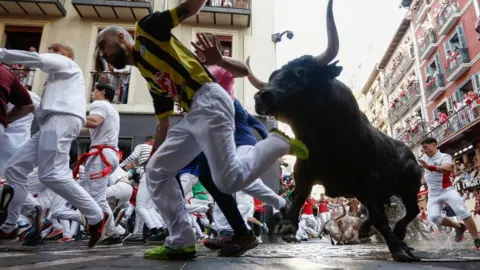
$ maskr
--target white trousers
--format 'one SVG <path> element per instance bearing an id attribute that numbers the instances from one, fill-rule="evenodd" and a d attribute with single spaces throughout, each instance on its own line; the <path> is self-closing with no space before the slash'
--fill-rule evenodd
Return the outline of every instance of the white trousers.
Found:
<path id="1" fill-rule="evenodd" d="M 170 235 L 165 242 L 167 246 L 179 249 L 195 244 L 195 240 L 184 205 L 181 191 L 175 179 L 175 174 L 187 165 L 199 154 L 203 151 L 209 163 L 213 180 L 219 190 L 228 194 L 234 193 L 243 189 L 252 183 L 278 159 L 289 152 L 290 146 L 287 140 L 279 135 L 273 134 L 256 145 L 254 150 L 243 156 L 236 155 L 236 148 L 234 138 L 234 108 L 232 99 L 223 88 L 216 83 L 208 83 L 198 90 L 195 95 L 189 112 L 184 118 L 169 130 L 165 141 L 154 154 L 147 165 L 147 182 L 152 199 L 160 210 L 169 230 Z"/>
<path id="2" fill-rule="evenodd" d="M 6 177 L 5 176 L 5 170 L 9 160 L 17 150 L 18 150 L 19 146 L 7 137 L 4 133 L 4 128 L 2 124 L 0 124 L 0 174 L 0 178 Z"/>
<path id="3" fill-rule="evenodd" d="M 107 231 L 105 235 L 106 238 L 116 234 L 116 228 L 113 216 L 112 210 L 107 201 L 107 196 L 106 194 L 110 175 L 99 178 L 91 179 L 91 176 L 100 172 L 105 169 L 105 165 L 100 155 L 88 157 L 85 166 L 85 173 L 81 180 L 78 181 L 79 185 L 83 187 L 91 196 L 101 209 L 103 213 L 107 213 L 112 217 L 107 225 Z M 113 149 L 103 149 L 103 153 L 108 161 L 112 166 L 112 172 L 115 171 L 119 164 L 119 156 Z M 98 149 L 91 149 L 90 152 L 94 152 Z"/>
<path id="4" fill-rule="evenodd" d="M 254 203 L 253 198 L 245 193 L 241 192 L 238 192 L 234 195 L 237 202 L 237 206 L 240 213 L 248 229 L 250 228 L 248 221 L 248 217 L 253 217 L 254 211 Z M 215 202 L 213 214 L 213 219 L 216 227 L 218 231 L 232 231 L 232 229 L 226 218 L 218 205 Z"/>
<path id="5" fill-rule="evenodd" d="M 133 188 L 130 184 L 123 182 L 120 181 L 113 185 L 108 187 L 106 191 L 106 198 L 114 197 L 119 200 L 118 201 L 118 206 L 124 208 L 128 207 L 128 203 L 131 197 L 133 192 Z"/>
<path id="6" fill-rule="evenodd" d="M 137 219 L 138 221 L 138 217 L 142 219 L 145 224 L 149 229 L 158 228 L 162 228 L 164 224 L 162 217 L 158 213 L 155 209 L 155 205 L 151 198 L 149 193 L 147 189 L 146 180 L 145 182 L 146 175 L 144 174 L 141 179 L 138 188 L 136 199 L 136 207 L 135 207 Z M 168 204 L 168 201 L 164 201 L 163 204 Z"/>
<path id="7" fill-rule="evenodd" d="M 301 219 L 305 221 L 305 225 L 312 230 L 316 230 L 318 226 L 317 220 L 315 219 L 314 215 L 310 215 L 302 214 L 301 217 Z"/>
<path id="8" fill-rule="evenodd" d="M 431 193 L 428 194 L 427 212 L 428 219 L 434 223 L 434 224 L 439 225 L 443 220 L 441 213 L 443 208 L 443 204 L 446 203 L 450 206 L 455 213 L 458 218 L 462 220 L 470 217 L 471 213 L 467 209 L 463 200 L 455 189 L 451 187 L 443 190 L 441 192 Z"/>
<path id="9" fill-rule="evenodd" d="M 40 182 L 70 202 L 82 212 L 88 220 L 89 224 L 93 225 L 99 223 L 103 218 L 103 214 L 101 209 L 95 202 L 91 196 L 73 180 L 72 173 L 69 167 L 69 154 L 72 141 L 77 137 L 81 130 L 82 122 L 79 117 L 68 115 L 52 114 L 39 126 L 40 130 L 26 143 L 19 149 L 9 161 L 6 171 L 6 176 L 9 184 L 14 188 L 15 193 L 9 206 L 8 217 L 4 225 L 11 227 L 16 221 L 27 196 L 28 182 L 28 175 L 37 165 Z"/>

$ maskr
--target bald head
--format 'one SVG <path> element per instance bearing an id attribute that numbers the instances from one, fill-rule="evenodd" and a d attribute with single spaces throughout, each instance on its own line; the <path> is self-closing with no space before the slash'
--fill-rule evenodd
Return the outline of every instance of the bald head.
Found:
<path id="1" fill-rule="evenodd" d="M 122 27 L 118 26 L 109 26 L 100 31 L 98 35 L 97 36 L 96 44 L 99 49 L 103 49 L 103 47 L 106 43 L 110 43 L 110 41 L 114 41 L 118 38 L 122 38 L 131 43 L 133 42 L 133 38 L 132 37 L 128 31 Z"/>
<path id="2" fill-rule="evenodd" d="M 74 58 L 74 53 L 73 49 L 69 46 L 68 45 L 57 42 L 53 42 L 48 48 L 48 52 L 51 53 L 53 53 L 60 54 L 73 60 Z"/>
<path id="3" fill-rule="evenodd" d="M 117 26 L 109 26 L 99 32 L 96 42 L 97 48 L 97 54 L 106 61 L 110 64 L 117 69 L 122 69 L 128 64 L 133 64 L 133 49 L 134 41 L 132 37 L 128 31 L 121 27 Z"/>

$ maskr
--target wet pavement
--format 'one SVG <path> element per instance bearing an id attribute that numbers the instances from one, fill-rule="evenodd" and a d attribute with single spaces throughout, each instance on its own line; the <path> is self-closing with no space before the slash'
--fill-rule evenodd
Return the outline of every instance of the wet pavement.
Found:
<path id="1" fill-rule="evenodd" d="M 416 254 L 425 260 L 421 263 L 411 264 L 404 264 L 393 262 L 384 244 L 368 244 L 344 246 L 331 246 L 329 239 L 314 240 L 297 244 L 280 243 L 276 244 L 261 244 L 258 248 L 248 252 L 240 258 L 218 258 L 216 253 L 198 245 L 198 257 L 195 261 L 183 262 L 155 261 L 143 259 L 143 251 L 151 247 L 140 245 L 125 245 L 120 247 L 87 249 L 86 242 L 54 243 L 48 243 L 38 247 L 24 247 L 19 243 L 7 245 L 0 245 L 0 269 L 28 270 L 33 269 L 170 269 L 174 270 L 225 269 L 237 270 L 276 269 L 282 270 L 339 269 L 480 269 L 480 250 L 474 250 L 472 238 L 467 238 L 461 243 L 454 243 L 453 234 L 447 235 L 430 235 L 431 239 L 425 242 L 413 242 L 409 244 L 416 249 Z"/>

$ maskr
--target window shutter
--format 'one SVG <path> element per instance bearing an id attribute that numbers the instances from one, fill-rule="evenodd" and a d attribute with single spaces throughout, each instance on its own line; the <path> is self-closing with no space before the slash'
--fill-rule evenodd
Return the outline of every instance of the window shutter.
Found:
<path id="1" fill-rule="evenodd" d="M 461 91 L 459 88 L 455 93 L 455 98 L 456 102 L 461 102 L 463 100 L 463 96 Z"/>
<path id="2" fill-rule="evenodd" d="M 480 74 L 478 73 L 477 73 L 472 76 L 472 86 L 473 84 L 474 91 L 478 91 L 480 88 Z"/>
<path id="3" fill-rule="evenodd" d="M 453 96 L 452 96 L 448 98 L 447 101 L 447 110 L 448 112 L 453 111 L 454 111 L 453 104 Z"/>
<path id="4" fill-rule="evenodd" d="M 441 63 L 439 54 L 437 54 L 439 53 L 435 54 L 435 63 L 437 71 L 439 74 L 443 74 L 445 72 L 443 72 Z"/>
<path id="5" fill-rule="evenodd" d="M 457 29 L 457 33 L 460 44 L 462 48 L 467 48 L 467 43 L 463 26 L 458 26 Z"/>
<path id="6" fill-rule="evenodd" d="M 438 109 L 434 109 L 433 112 L 433 119 L 434 121 L 436 117 L 437 118 L 438 113 Z"/>

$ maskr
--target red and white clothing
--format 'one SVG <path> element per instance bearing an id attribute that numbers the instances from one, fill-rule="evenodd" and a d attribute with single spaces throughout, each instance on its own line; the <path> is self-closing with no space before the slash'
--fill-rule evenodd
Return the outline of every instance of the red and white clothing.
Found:
<path id="1" fill-rule="evenodd" d="M 458 193 L 453 187 L 450 178 L 450 173 L 443 173 L 432 170 L 426 169 L 424 177 L 427 183 L 429 189 L 427 210 L 428 212 L 428 219 L 438 225 L 442 222 L 443 218 L 441 214 L 444 205 L 446 202 L 450 206 L 460 219 L 465 219 L 471 216 L 471 214 L 466 207 L 463 200 Z M 446 164 L 452 164 L 452 158 L 450 155 L 437 151 L 431 158 L 426 155 L 422 156 L 421 159 L 426 162 L 428 166 L 440 166 Z"/>

